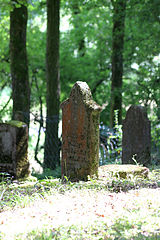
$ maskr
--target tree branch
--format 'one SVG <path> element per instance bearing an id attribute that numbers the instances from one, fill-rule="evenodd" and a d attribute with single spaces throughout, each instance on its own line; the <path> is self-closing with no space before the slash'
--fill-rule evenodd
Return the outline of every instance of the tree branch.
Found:
<path id="1" fill-rule="evenodd" d="M 4 106 L 0 111 L 1 114 L 5 109 L 9 103 L 12 97 L 11 95 L 9 99 L 7 102 Z"/>
<path id="2" fill-rule="evenodd" d="M 104 81 L 106 80 L 104 79 L 100 79 L 95 85 L 91 91 L 92 93 L 92 95 L 94 95 L 98 86 Z"/>
<path id="3" fill-rule="evenodd" d="M 40 110 L 39 108 L 40 114 L 40 119 L 39 121 L 36 115 L 34 120 L 37 122 L 39 122 L 38 136 L 35 150 L 35 159 L 37 162 L 38 163 L 42 166 L 42 164 L 39 160 L 37 156 L 38 155 L 39 145 L 40 139 L 41 129 L 43 126 L 43 102 L 41 97 L 39 88 L 36 75 L 36 71 L 33 70 L 32 73 L 33 73 L 32 78 L 34 82 L 35 80 L 35 84 L 38 94 L 39 101 L 40 105 Z"/>

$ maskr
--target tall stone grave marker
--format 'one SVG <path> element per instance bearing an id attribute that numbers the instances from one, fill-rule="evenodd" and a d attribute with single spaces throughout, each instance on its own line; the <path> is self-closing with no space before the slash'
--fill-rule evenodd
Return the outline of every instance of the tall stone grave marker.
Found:
<path id="1" fill-rule="evenodd" d="M 150 122 L 147 117 L 147 114 L 144 108 L 140 106 L 131 106 L 127 112 L 125 120 L 123 122 L 123 127 L 122 148 L 122 163 L 125 164 L 135 164 L 135 161 L 136 162 L 145 166 L 149 165 L 151 162 L 150 150 L 151 146 L 151 129 Z M 134 158 L 136 161 L 132 160 Z"/>
<path id="2" fill-rule="evenodd" d="M 21 178 L 23 178 L 29 176 L 29 170 L 28 149 L 28 128 L 26 124 L 22 122 L 16 121 L 12 121 L 10 122 L 4 123 L 0 123 L 0 172 L 5 172 L 10 174 L 16 178 L 16 179 Z"/>
<path id="3" fill-rule="evenodd" d="M 76 82 L 71 91 L 70 97 L 65 101 L 61 104 L 62 110 L 62 177 L 66 176 L 72 180 L 87 180 L 88 175 L 92 176 L 94 175 L 98 175 L 99 157 L 99 119 L 101 108 L 99 105 L 92 100 L 91 92 L 88 86 L 85 82 Z"/>

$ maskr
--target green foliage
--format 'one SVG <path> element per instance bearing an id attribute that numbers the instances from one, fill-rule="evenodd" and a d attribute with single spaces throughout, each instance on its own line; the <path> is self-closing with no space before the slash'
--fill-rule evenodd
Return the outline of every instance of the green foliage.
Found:
<path id="1" fill-rule="evenodd" d="M 62 16 L 68 15 L 69 18 L 70 28 L 64 32 L 61 32 L 60 56 L 61 70 L 61 101 L 67 98 L 72 86 L 77 80 L 86 81 L 93 91 L 95 100 L 101 105 L 107 102 L 106 109 L 101 113 L 101 120 L 107 124 L 109 120 L 110 88 L 112 28 L 112 5 L 110 1 L 95 1 L 79 1 L 78 4 L 78 14 L 75 14 L 75 7 L 77 1 L 62 1 L 61 8 Z M 150 108 L 153 101 L 157 104 L 159 93 L 158 87 L 159 81 L 159 65 L 154 61 L 155 57 L 159 55 L 159 21 L 158 12 L 159 6 L 157 2 L 152 0 L 138 2 L 134 0 L 127 3 L 126 18 L 126 26 L 124 57 L 124 71 L 123 100 L 124 108 L 123 112 L 125 113 L 125 108 L 130 104 L 145 103 Z M 42 96 L 45 105 L 45 50 L 46 34 L 45 30 L 46 18 L 46 5 L 44 1 L 35 1 L 28 1 L 29 5 L 28 33 L 27 37 L 28 41 L 28 56 L 30 72 L 30 81 L 33 85 L 31 99 L 32 105 L 38 105 L 39 101 L 38 94 Z M 0 76 L 2 85 L 6 82 L 10 87 L 9 64 L 9 1 L 6 0 L 1 3 L 6 8 L 2 7 L 1 18 L 1 26 L 0 31 L 1 43 Z M 84 41 L 85 54 L 81 57 L 78 52 L 80 37 L 81 35 Z M 39 92 L 37 93 L 33 79 L 33 72 L 36 73 L 39 88 Z M 132 68 L 137 63 L 138 69 Z"/>
<path id="2" fill-rule="evenodd" d="M 3 89 L 4 89 L 5 86 L 9 86 L 10 84 L 10 77 L 9 79 L 10 73 L 9 56 L 9 16 L 6 14 L 2 12 L 0 16 L 0 20 L 1 24 L 0 31 L 1 44 L 0 51 L 0 80 L 1 78 L 0 84 L 0 88 Z"/>
<path id="3" fill-rule="evenodd" d="M 101 105 L 105 106 L 101 114 L 101 120 L 105 125 L 109 125 L 110 94 L 111 86 L 110 82 L 111 76 L 112 33 L 113 1 L 95 0 L 89 1 L 79 0 L 81 1 L 74 0 L 70 1 L 61 1 L 61 21 L 65 26 L 63 17 L 67 17 L 70 27 L 60 32 L 60 66 L 61 88 L 61 102 L 67 98 L 74 83 L 79 80 L 87 82 L 91 89 L 93 94 L 94 100 Z M 153 162 L 159 164 L 159 148 L 160 150 L 159 142 L 160 96 L 159 80 L 160 72 L 160 44 L 159 37 L 160 33 L 159 22 L 159 11 L 160 6 L 158 0 L 142 0 L 140 1 L 132 0 L 127 2 L 125 28 L 125 36 L 123 56 L 124 60 L 123 91 L 123 119 L 130 104 L 141 104 L 147 107 L 150 117 L 152 125 L 152 153 Z M 31 112 L 39 115 L 40 107 L 40 100 L 44 111 L 46 106 L 46 75 L 45 71 L 46 39 L 46 0 L 28 0 L 28 7 L 27 47 L 31 90 Z M 0 85 L 1 95 L 0 120 L 11 120 L 12 101 L 7 102 L 11 96 L 10 56 L 9 55 L 9 12 L 11 8 L 10 0 L 0 0 L 0 23 L 0 37 L 1 41 L 0 46 Z M 83 42 L 81 50 L 79 44 Z M 23 0 L 18 3 L 25 3 Z"/>
<path id="4" fill-rule="evenodd" d="M 66 90 L 70 89 L 73 84 L 78 80 L 84 81 L 88 83 L 92 90 L 96 85 L 100 81 L 107 81 L 109 86 L 109 71 L 110 51 L 104 51 L 104 46 L 110 37 L 111 33 L 111 26 L 104 24 L 107 20 L 109 22 L 111 18 L 111 14 L 109 10 L 109 5 L 107 2 L 103 7 L 96 1 L 93 3 L 86 1 L 83 5 L 79 4 L 79 13 L 77 14 L 71 13 L 75 11 L 74 10 L 72 4 L 67 6 L 67 11 L 70 10 L 71 15 L 70 19 L 71 29 L 63 33 L 61 39 L 61 66 L 62 70 L 61 71 L 62 93 Z M 79 36 L 82 36 L 84 41 L 85 54 L 83 56 L 79 56 L 78 51 Z M 106 91 L 103 87 L 99 93 L 106 97 Z M 100 98 L 95 95 L 95 99 L 100 103 L 105 103 Z M 107 48 L 111 48 L 111 42 L 109 47 Z M 69 96 L 67 94 L 64 98 Z"/>
<path id="5" fill-rule="evenodd" d="M 152 140 L 151 138 L 152 142 L 152 164 L 158 165 L 160 162 L 160 125 L 158 117 L 156 115 L 152 115 L 151 118 L 151 132 Z M 159 109 L 158 112 L 159 114 Z"/>
<path id="6" fill-rule="evenodd" d="M 117 239 L 115 240 L 125 239 L 123 240 L 132 239 L 133 236 L 135 240 L 139 240 L 143 239 L 144 240 L 148 239 L 149 240 L 153 240 L 158 239 L 159 235 L 159 230 L 154 229 L 154 223 L 155 225 L 156 221 L 152 222 L 150 229 L 145 231 L 143 229 L 147 228 L 148 226 L 146 221 L 148 220 L 153 220 L 155 216 L 157 220 L 156 213 L 152 216 L 153 217 L 149 216 L 147 220 L 146 220 L 142 218 L 138 219 L 131 219 L 128 212 L 128 216 L 123 216 L 115 221 L 113 225 L 109 227 L 105 220 L 92 223 L 93 224 L 83 225 L 59 226 L 61 227 L 57 228 L 49 231 L 46 229 L 38 233 L 35 231 L 33 231 L 27 235 L 29 240 L 34 238 L 36 240 L 50 240 L 54 238 L 56 240 L 66 240 L 71 239 L 78 240 L 82 239 L 93 240 L 97 239 L 98 240 L 103 240 L 105 239 L 110 240 Z"/>
<path id="7" fill-rule="evenodd" d="M 79 11 L 77 15 L 73 12 L 77 1 L 62 1 L 61 8 L 63 16 L 69 15 L 70 28 L 64 32 L 61 32 L 60 57 L 61 55 L 61 102 L 68 97 L 68 93 L 76 80 L 86 81 L 94 92 L 94 98 L 100 104 L 108 103 L 106 109 L 101 115 L 103 122 L 108 123 L 109 120 L 108 107 L 110 100 L 110 83 L 111 61 L 112 25 L 112 4 L 108 1 L 79 1 L 78 4 Z M 159 92 L 157 86 L 158 86 L 159 66 L 153 62 L 154 57 L 159 54 L 159 28 L 158 11 L 159 7 L 156 1 L 149 0 L 139 2 L 132 0 L 127 4 L 126 21 L 126 27 L 124 55 L 124 68 L 123 103 L 125 107 L 132 104 L 141 102 L 147 104 L 158 99 Z M 35 70 L 40 90 L 38 94 L 33 82 L 31 101 L 37 105 L 39 101 L 37 94 L 41 95 L 44 103 L 45 91 L 45 50 L 46 34 L 44 24 L 46 21 L 46 6 L 44 1 L 29 1 L 28 40 L 28 55 L 30 71 L 30 80 L 32 84 L 33 71 Z M 9 18 L 8 14 L 9 6 L 2 10 L 0 34 L 1 38 L 1 58 L 4 59 L 9 59 Z M 6 79 L 9 84 L 9 63 L 1 60 L 0 63 L 1 83 Z M 79 36 L 83 36 L 85 52 L 84 56 L 79 56 L 78 51 Z M 132 67 L 136 63 L 139 67 L 137 71 Z M 3 5 L 8 6 L 9 1 L 3 1 Z"/>
<path id="8" fill-rule="evenodd" d="M 27 206 L 37 199 L 41 199 L 48 195 L 52 192 L 52 188 L 57 189 L 60 187 L 60 183 L 58 179 L 54 180 L 54 179 L 49 180 L 47 179 L 45 180 L 33 181 L 33 179 L 28 179 L 25 181 L 19 181 L 12 182 L 9 178 L 6 183 L 6 178 L 1 182 L 0 183 L 0 194 L 1 192 L 0 199 L 0 211 L 4 211 L 8 209 L 11 209 L 18 206 L 23 208 L 23 207 Z"/>
<path id="9" fill-rule="evenodd" d="M 44 169 L 44 170 L 42 174 L 34 173 L 32 174 L 40 180 L 41 179 L 47 179 L 60 178 L 61 176 L 61 167 L 57 167 L 55 170 L 47 169 L 48 168 Z"/>
<path id="10" fill-rule="evenodd" d="M 115 150 L 118 156 L 118 157 L 117 161 L 121 161 L 122 145 L 122 124 L 121 126 L 118 122 L 118 110 L 115 110 L 115 125 L 114 127 L 116 135 L 111 136 L 111 138 L 117 139 L 116 140 L 116 146 Z"/>
<path id="11" fill-rule="evenodd" d="M 100 165 L 111 164 L 115 164 L 113 163 L 119 164 L 121 163 L 122 147 L 122 125 L 119 125 L 118 120 L 118 110 L 116 110 L 115 113 L 115 124 L 114 129 L 112 129 L 106 126 L 102 123 L 101 122 L 100 129 Z"/>
<path id="12" fill-rule="evenodd" d="M 124 60 L 125 61 L 124 68 L 125 69 L 123 91 L 123 101 L 125 105 L 130 104 L 143 104 L 149 108 L 147 109 L 152 109 L 155 102 L 158 108 L 159 104 L 158 102 L 160 92 L 158 87 L 159 81 L 159 62 L 158 58 L 159 54 L 160 44 L 158 40 L 159 30 L 157 27 L 159 24 L 157 20 L 157 12 L 156 8 L 157 4 L 156 1 L 143 1 L 139 2 L 135 1 L 131 1 L 127 8 L 126 33 L 125 43 Z M 155 9 L 152 13 L 151 9 Z M 134 14 L 136 11 L 136 15 Z"/>

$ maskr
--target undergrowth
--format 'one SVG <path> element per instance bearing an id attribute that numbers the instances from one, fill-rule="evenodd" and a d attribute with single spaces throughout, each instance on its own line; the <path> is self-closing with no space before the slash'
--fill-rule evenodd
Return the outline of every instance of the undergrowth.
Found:
<path id="1" fill-rule="evenodd" d="M 148 178 L 133 177 L 129 176 L 128 178 L 124 179 L 116 177 L 110 176 L 104 180 L 90 179 L 86 182 L 81 181 L 77 182 L 71 182 L 66 179 L 65 183 L 59 178 L 55 178 L 51 176 L 47 176 L 43 179 L 36 180 L 36 178 L 26 181 L 13 181 L 4 178 L 0 183 L 0 212 L 15 207 L 24 207 L 29 204 L 33 201 L 38 198 L 45 198 L 45 196 L 52 194 L 55 192 L 63 194 L 65 191 L 77 189 L 81 190 L 82 189 L 96 189 L 97 191 L 104 190 L 111 192 L 119 192 L 123 191 L 126 192 L 132 189 L 147 188 L 155 188 L 160 187 L 160 169 L 153 169 L 150 173 Z"/>
<path id="2" fill-rule="evenodd" d="M 82 191 L 88 189 L 88 191 L 93 190 L 98 192 L 102 190 L 114 193 L 122 192 L 122 191 L 126 192 L 132 189 L 151 188 L 156 188 L 160 187 L 160 170 L 157 166 L 157 169 L 152 169 L 148 178 L 129 177 L 125 179 L 110 176 L 104 180 L 90 179 L 86 182 L 81 181 L 79 182 L 71 182 L 67 180 L 62 182 L 60 178 L 56 178 L 49 176 L 47 176 L 41 180 L 41 176 L 39 179 L 34 178 L 27 181 L 23 181 L 19 182 L 4 178 L 0 183 L 0 212 L 17 208 L 18 207 L 25 207 L 31 204 L 38 199 L 45 199 L 48 195 L 55 194 L 65 194 L 65 192 L 77 190 Z M 132 213 L 127 209 L 124 215 L 117 219 L 108 223 L 106 218 L 100 218 L 100 221 L 93 223 L 95 224 L 81 225 L 74 225 L 66 226 L 62 225 L 55 229 L 52 227 L 46 228 L 39 230 L 34 230 L 26 235 L 17 235 L 14 239 L 18 240 L 26 239 L 48 240 L 53 239 L 61 240 L 74 239 L 78 240 L 93 239 L 105 240 L 106 239 L 132 239 L 136 240 L 145 239 L 160 239 L 160 226 L 159 222 L 160 212 L 160 206 L 150 206 L 151 214 L 148 215 L 142 211 L 140 202 Z M 3 240 L 3 238 L 0 233 L 0 239 Z"/>
<path id="3" fill-rule="evenodd" d="M 151 231 L 146 229 L 147 223 L 143 219 L 135 220 L 131 219 L 128 217 L 123 216 L 117 220 L 111 225 L 107 225 L 107 222 L 103 221 L 98 221 L 93 224 L 83 225 L 79 225 L 61 226 L 55 229 L 54 228 L 49 230 L 47 229 L 43 229 L 42 231 L 38 231 L 38 232 L 34 230 L 26 235 L 27 239 L 30 240 L 34 239 L 35 240 L 69 240 L 67 239 L 74 240 L 130 240 L 147 240 L 145 239 L 153 240 L 160 239 L 160 230 L 158 229 L 154 229 L 154 231 Z M 23 240 L 22 235 L 18 235 L 20 236 L 17 236 L 16 240 Z M 152 220 L 152 218 L 151 217 L 146 220 Z M 155 224 L 155 222 L 152 223 Z"/>

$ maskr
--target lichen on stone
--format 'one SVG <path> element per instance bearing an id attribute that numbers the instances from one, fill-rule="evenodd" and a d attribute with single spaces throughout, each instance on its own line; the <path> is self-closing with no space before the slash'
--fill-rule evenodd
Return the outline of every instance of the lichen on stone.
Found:
<path id="1" fill-rule="evenodd" d="M 101 107 L 93 101 L 91 92 L 86 82 L 76 82 L 71 91 L 70 97 L 65 101 L 61 104 L 62 110 L 62 177 L 65 176 L 73 180 L 87 180 L 88 175 L 98 175 L 99 155 L 99 116 L 101 109 Z"/>

